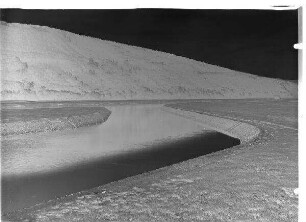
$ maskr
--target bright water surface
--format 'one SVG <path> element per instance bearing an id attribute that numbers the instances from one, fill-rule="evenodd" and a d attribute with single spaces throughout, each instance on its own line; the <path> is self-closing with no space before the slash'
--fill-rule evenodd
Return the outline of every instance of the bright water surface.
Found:
<path id="1" fill-rule="evenodd" d="M 204 130 L 202 126 L 192 121 L 164 111 L 161 105 L 122 105 L 106 107 L 113 112 L 108 120 L 102 125 L 82 128 L 75 130 L 70 130 L 47 133 L 32 134 L 9 137 L 2 141 L 2 211 L 10 211 L 32 205 L 39 202 L 97 186 L 126 177 L 158 168 L 238 144 L 239 141 L 221 134 L 210 131 Z"/>

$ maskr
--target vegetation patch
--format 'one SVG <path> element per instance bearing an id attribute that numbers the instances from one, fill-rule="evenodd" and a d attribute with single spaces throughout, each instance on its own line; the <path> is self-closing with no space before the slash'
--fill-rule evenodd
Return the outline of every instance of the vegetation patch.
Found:
<path id="1" fill-rule="evenodd" d="M 49 108 L 27 109 L 5 109 L 1 111 L 1 136 L 12 135 L 30 133 L 42 132 L 78 128 L 83 126 L 87 126 L 101 124 L 107 120 L 111 113 L 109 110 L 103 107 L 66 107 L 62 108 Z"/>

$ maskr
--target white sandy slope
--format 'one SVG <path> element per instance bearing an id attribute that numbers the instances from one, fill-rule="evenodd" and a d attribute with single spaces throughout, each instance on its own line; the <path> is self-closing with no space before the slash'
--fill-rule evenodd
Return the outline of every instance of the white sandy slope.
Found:
<path id="1" fill-rule="evenodd" d="M 60 30 L 47 27 L 19 24 L 9 24 L 1 22 L 1 100 L 77 100 L 86 99 L 101 100 L 138 99 L 172 99 L 227 98 L 280 98 L 297 97 L 297 84 L 291 82 L 261 77 L 231 70 L 166 53 L 151 50 L 83 36 Z"/>

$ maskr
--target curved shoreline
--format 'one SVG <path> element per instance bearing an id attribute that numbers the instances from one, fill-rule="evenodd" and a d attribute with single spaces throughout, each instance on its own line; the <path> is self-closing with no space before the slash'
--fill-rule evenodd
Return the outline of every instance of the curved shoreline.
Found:
<path id="1" fill-rule="evenodd" d="M 47 118 L 41 118 L 36 120 L 26 121 L 21 121 L 5 123 L 1 123 L 1 136 L 14 135 L 30 133 L 44 132 L 61 130 L 68 129 L 75 129 L 80 127 L 101 124 L 107 120 L 111 113 L 107 108 L 101 107 L 101 111 L 97 111 L 83 115 L 75 115 L 51 119 Z"/>
<path id="2" fill-rule="evenodd" d="M 210 114 L 201 114 L 193 111 L 189 111 L 181 109 L 168 106 L 164 106 L 164 111 L 172 113 L 197 122 L 205 127 L 212 129 L 238 139 L 240 140 L 242 144 L 249 142 L 257 138 L 261 132 L 260 129 L 250 124 L 239 121 L 232 120 L 228 118 L 224 118 L 213 116 Z"/>
<path id="3" fill-rule="evenodd" d="M 297 115 L 295 111 L 297 107 L 297 101 L 268 101 L 260 100 L 251 102 L 235 100 L 219 102 L 211 101 L 204 101 L 198 104 L 192 103 L 184 105 L 173 104 L 173 107 L 165 107 L 165 111 L 176 113 L 223 133 L 240 139 L 242 144 L 235 149 L 229 149 L 192 159 L 142 174 L 130 177 L 54 200 L 7 216 L 7 218 L 21 219 L 34 218 L 40 221 L 48 221 L 58 219 L 65 221 L 78 220 L 96 220 L 100 219 L 122 221 L 126 219 L 148 221 L 202 220 L 213 221 L 252 221 L 260 219 L 267 221 L 296 221 L 298 217 L 298 196 L 295 191 L 298 186 L 298 146 Z"/>

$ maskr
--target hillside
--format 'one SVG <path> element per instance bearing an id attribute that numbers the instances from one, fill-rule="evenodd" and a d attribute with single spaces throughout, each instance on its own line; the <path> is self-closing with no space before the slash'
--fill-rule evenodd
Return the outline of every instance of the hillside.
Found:
<path id="1" fill-rule="evenodd" d="M 93 38 L 79 35 L 64 31 L 46 27 L 18 24 L 10 24 L 1 22 L 1 100 L 87 100 L 155 99 L 245 98 L 282 98 L 297 97 L 297 84 L 288 81 L 259 77 L 254 75 L 243 73 L 177 56 L 170 54 Z"/>

